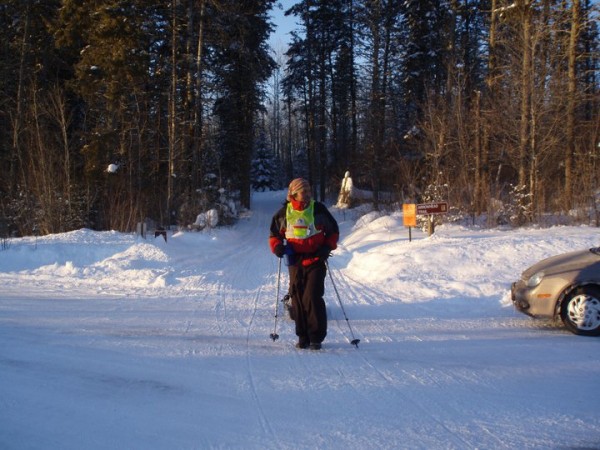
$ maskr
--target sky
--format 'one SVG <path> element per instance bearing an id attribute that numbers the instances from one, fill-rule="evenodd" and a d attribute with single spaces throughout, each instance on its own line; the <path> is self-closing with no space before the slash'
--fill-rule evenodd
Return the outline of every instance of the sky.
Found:
<path id="1" fill-rule="evenodd" d="M 295 0 L 279 0 L 271 12 L 272 20 L 276 27 L 274 32 L 271 37 L 270 42 L 271 47 L 277 52 L 281 49 L 286 49 L 291 37 L 290 37 L 289 33 L 296 28 L 296 19 L 292 16 L 285 16 L 284 12 L 297 3 Z"/>
<path id="2" fill-rule="evenodd" d="M 341 239 L 330 261 L 325 288 L 329 330 L 321 351 L 296 350 L 294 328 L 280 301 L 288 282 L 286 269 L 269 250 L 267 238 L 271 216 L 284 200 L 285 191 L 252 194 L 252 208 L 235 225 L 201 232 L 169 232 L 168 238 L 83 229 L 60 234 L 6 240 L 0 249 L 0 449 L 240 449 L 496 449 L 600 449 L 600 393 L 597 386 L 600 375 L 599 339 L 573 336 L 559 323 L 531 319 L 511 308 L 509 286 L 527 266 L 544 257 L 598 245 L 598 227 L 568 226 L 483 229 L 460 222 L 438 226 L 432 237 L 415 228 L 410 241 L 401 213 L 385 214 L 328 205 L 340 225 Z"/>

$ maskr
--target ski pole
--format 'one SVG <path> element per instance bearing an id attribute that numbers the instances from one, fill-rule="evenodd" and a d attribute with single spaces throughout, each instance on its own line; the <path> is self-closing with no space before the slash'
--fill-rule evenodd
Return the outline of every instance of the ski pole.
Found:
<path id="1" fill-rule="evenodd" d="M 279 336 L 276 331 L 277 330 L 278 308 L 280 284 L 281 268 L 281 258 L 279 258 L 278 266 L 277 283 L 276 295 L 275 304 L 275 320 L 274 329 L 273 333 L 270 334 L 270 338 L 274 341 L 276 341 L 279 337 Z"/>
<path id="2" fill-rule="evenodd" d="M 348 326 L 352 337 L 351 344 L 358 348 L 358 343 L 360 343 L 360 339 L 355 338 L 354 334 L 351 327 L 342 302 L 332 275 L 329 264 L 327 260 L 325 260 L 326 267 L 329 274 L 330 278 L 339 303 Z"/>

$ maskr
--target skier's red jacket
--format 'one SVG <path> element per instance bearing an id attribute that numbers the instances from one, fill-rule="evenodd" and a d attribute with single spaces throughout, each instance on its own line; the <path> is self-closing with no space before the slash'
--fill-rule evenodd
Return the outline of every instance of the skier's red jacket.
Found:
<path id="1" fill-rule="evenodd" d="M 314 222 L 315 228 L 320 232 L 304 239 L 287 238 L 287 243 L 292 246 L 295 254 L 299 255 L 304 266 L 308 265 L 320 259 L 315 256 L 315 252 L 325 244 L 332 250 L 336 249 L 339 236 L 339 228 L 335 219 L 328 210 L 321 202 L 314 201 Z M 272 253 L 278 244 L 282 244 L 285 238 L 287 222 L 286 215 L 288 201 L 273 216 L 270 228 L 269 244 Z M 291 201 L 293 208 L 299 210 L 303 206 L 294 200 Z"/>

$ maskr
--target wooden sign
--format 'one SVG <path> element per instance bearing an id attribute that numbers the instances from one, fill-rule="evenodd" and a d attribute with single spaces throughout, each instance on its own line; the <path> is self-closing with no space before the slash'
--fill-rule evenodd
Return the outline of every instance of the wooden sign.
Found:
<path id="1" fill-rule="evenodd" d="M 420 204 L 416 205 L 417 214 L 420 215 L 443 214 L 446 214 L 448 211 L 448 202 L 433 202 L 431 203 Z"/>

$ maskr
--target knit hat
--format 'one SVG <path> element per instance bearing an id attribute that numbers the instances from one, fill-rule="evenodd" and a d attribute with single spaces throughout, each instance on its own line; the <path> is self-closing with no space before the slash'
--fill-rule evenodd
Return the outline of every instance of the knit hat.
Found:
<path id="1" fill-rule="evenodd" d="M 310 185 L 308 181 L 302 178 L 296 178 L 290 182 L 288 190 L 287 200 L 290 201 L 298 192 L 305 191 L 310 192 L 311 190 Z"/>

